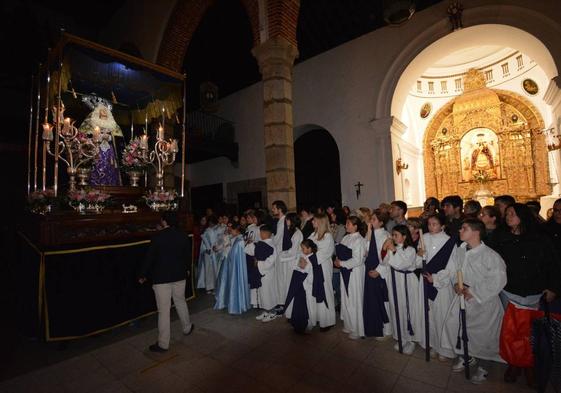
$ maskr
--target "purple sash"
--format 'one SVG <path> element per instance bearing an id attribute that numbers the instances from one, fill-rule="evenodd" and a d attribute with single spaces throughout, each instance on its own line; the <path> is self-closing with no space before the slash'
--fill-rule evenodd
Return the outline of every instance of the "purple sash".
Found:
<path id="1" fill-rule="evenodd" d="M 426 265 L 425 272 L 432 274 L 434 274 L 440 271 L 445 268 L 449 260 L 451 254 L 456 244 L 456 238 L 450 237 L 447 242 L 443 245 L 434 257 Z M 425 286 L 427 293 L 428 298 L 434 301 L 438 293 L 438 291 L 431 282 L 430 283 L 424 279 Z"/>
<path id="2" fill-rule="evenodd" d="M 316 298 L 316 303 L 320 303 L 325 302 L 325 304 L 328 308 L 327 300 L 326 302 L 326 297 L 324 285 L 324 279 L 322 267 L 318 263 L 316 254 L 311 254 L 308 259 L 312 265 L 313 269 L 313 277 L 312 296 Z"/>
<path id="3" fill-rule="evenodd" d="M 365 259 L 366 273 L 364 287 L 363 310 L 364 328 L 365 336 L 383 337 L 383 327 L 384 323 L 388 323 L 389 319 L 384 304 L 388 297 L 386 282 L 383 278 L 379 277 L 375 278 L 371 278 L 368 274 L 368 272 L 375 269 L 379 264 L 379 260 L 374 232 L 372 232 L 367 258 Z"/>
<path id="4" fill-rule="evenodd" d="M 352 250 L 346 246 L 342 244 L 337 244 L 335 248 L 337 258 L 341 261 L 345 261 L 351 259 L 352 259 Z M 340 272 L 343 279 L 344 285 L 348 295 L 348 288 L 350 279 L 351 269 L 343 268 L 345 267 L 340 267 Z"/>
<path id="5" fill-rule="evenodd" d="M 248 279 L 251 289 L 256 289 L 262 286 L 261 279 L 262 275 L 261 275 L 257 266 L 256 267 L 254 261 L 263 261 L 273 254 L 274 248 L 262 241 L 258 241 L 260 242 L 255 243 L 255 256 L 253 257 L 246 254 L 246 260 L 248 268 Z"/>
<path id="6" fill-rule="evenodd" d="M 285 304 L 285 310 L 293 300 L 292 312 L 290 322 L 296 331 L 302 331 L 307 327 L 309 316 L 306 300 L 306 295 L 303 283 L 308 274 L 297 270 L 293 270 L 290 284 Z"/>
<path id="7" fill-rule="evenodd" d="M 289 232 L 287 223 L 286 222 L 286 217 L 284 221 L 284 226 L 282 244 L 282 251 L 286 251 L 290 249 L 292 247 L 292 243 L 291 236 Z"/>

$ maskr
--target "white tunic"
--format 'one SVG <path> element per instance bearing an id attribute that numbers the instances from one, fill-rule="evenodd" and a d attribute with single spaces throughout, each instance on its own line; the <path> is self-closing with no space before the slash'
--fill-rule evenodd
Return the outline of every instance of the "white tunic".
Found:
<path id="1" fill-rule="evenodd" d="M 306 293 L 306 302 L 309 316 L 308 323 L 308 329 L 312 329 L 314 325 L 313 318 L 313 313 L 316 309 L 316 299 L 312 296 L 313 286 L 313 267 L 310 261 L 308 256 L 301 254 L 300 256 L 305 258 L 307 262 L 305 268 L 298 267 L 299 257 L 297 262 L 292 271 L 297 271 L 307 273 L 307 276 L 303 283 L 304 288 Z M 293 302 L 292 300 L 285 310 L 285 318 L 291 318 L 292 314 Z"/>
<path id="2" fill-rule="evenodd" d="M 318 240 L 316 231 L 308 237 L 319 247 L 316 255 L 318 263 L 322 268 L 324 279 L 324 289 L 326 297 L 327 306 L 323 303 L 312 302 L 309 308 L 310 320 L 314 327 L 318 322 L 320 327 L 329 327 L 335 325 L 336 321 L 335 301 L 332 278 L 333 276 L 333 263 L 332 258 L 335 248 L 333 237 L 330 233 L 326 233 L 322 239 Z"/>
<path id="3" fill-rule="evenodd" d="M 277 222 L 276 232 L 272 240 L 275 248 L 277 252 L 277 261 L 275 265 L 276 272 L 276 276 L 277 284 L 276 282 L 278 305 L 283 304 L 286 298 L 284 290 L 288 288 L 289 282 L 287 285 L 285 282 L 286 276 L 286 272 L 280 260 L 280 255 L 283 251 L 282 250 L 284 231 L 286 216 L 282 215 Z M 290 281 L 290 276 L 288 278 Z"/>
<path id="4" fill-rule="evenodd" d="M 303 239 L 302 232 L 297 228 L 291 238 L 292 245 L 291 248 L 285 251 L 279 251 L 283 248 L 278 249 L 277 276 L 277 281 L 278 297 L 280 304 L 284 304 L 287 296 L 293 269 L 294 269 L 297 264 L 300 254 L 300 245 Z"/>
<path id="5" fill-rule="evenodd" d="M 273 254 L 263 261 L 257 261 L 257 265 L 259 272 L 262 276 L 261 281 L 262 286 L 256 289 L 257 299 L 257 303 L 254 303 L 252 298 L 252 304 L 255 304 L 259 307 L 266 310 L 271 310 L 278 304 L 277 291 L 277 286 L 275 266 L 277 261 L 277 254 L 272 239 L 266 239 L 262 241 L 273 247 Z M 255 243 L 250 243 L 245 248 L 245 253 L 251 256 L 255 256 Z"/>
<path id="6" fill-rule="evenodd" d="M 449 358 L 454 357 L 454 353 L 441 347 L 441 336 L 446 316 L 449 308 L 454 296 L 452 286 L 448 285 L 438 290 L 438 294 L 434 301 L 429 299 L 429 330 L 430 346 L 439 354 Z M 447 234 L 441 232 L 436 234 L 426 233 L 422 236 L 425 249 L 428 266 L 433 258 L 450 238 Z M 417 334 L 420 345 L 425 349 L 425 331 L 424 308 L 424 281 L 419 281 L 418 303 L 417 308 L 421 314 L 421 330 Z M 418 256 L 417 259 L 418 263 L 418 267 L 422 267 L 422 258 Z M 449 257 L 454 258 L 454 249 Z M 439 277 L 440 271 L 432 276 Z"/>
<path id="7" fill-rule="evenodd" d="M 417 341 L 417 337 L 422 333 L 422 326 L 420 320 L 423 317 L 422 310 L 418 310 L 418 292 L 419 280 L 413 272 L 416 267 L 416 253 L 415 248 L 410 246 L 404 249 L 402 245 L 396 245 L 396 252 L 388 251 L 384 259 L 384 264 L 395 269 L 396 288 L 397 294 L 400 323 L 401 335 L 403 343 Z M 391 270 L 390 269 L 387 280 L 388 293 L 390 308 L 390 318 L 392 329 L 394 339 L 398 339 L 397 324 L 396 320 L 395 307 Z M 406 292 L 405 288 L 406 284 L 409 303 L 409 310 L 410 320 L 413 330 L 414 335 L 411 335 L 408 329 L 407 306 Z M 403 271 L 410 272 L 409 274 L 402 273 Z"/>
<path id="8" fill-rule="evenodd" d="M 365 268 L 364 263 L 366 255 L 366 245 L 363 237 L 357 232 L 347 235 L 342 239 L 341 243 L 352 250 L 352 258 L 346 261 L 341 261 L 341 266 L 351 270 L 348 288 L 348 292 L 345 286 L 343 278 L 341 276 L 341 318 L 344 322 L 344 328 L 352 334 L 358 336 L 364 336 L 364 328 L 363 307 Z"/>
<path id="9" fill-rule="evenodd" d="M 494 250 L 483 244 L 467 251 L 465 242 L 456 251 L 454 258 L 451 258 L 446 269 L 433 276 L 435 287 L 440 288 L 457 283 L 457 271 L 462 270 L 464 283 L 469 286 L 469 291 L 474 297 L 466 301 L 466 320 L 468 339 L 468 348 L 470 356 L 482 359 L 504 362 L 499 355 L 499 341 L 501 325 L 504 313 L 499 297 L 499 294 L 506 284 L 506 266 L 502 258 Z M 441 347 L 459 354 L 463 354 L 463 349 L 456 349 L 459 328 L 460 296 L 455 295 L 447 313 L 441 339 Z"/>
<path id="10" fill-rule="evenodd" d="M 256 242 L 261 240 L 259 227 L 255 224 L 249 224 L 247 228 L 247 234 L 248 240 L 253 241 L 251 242 Z"/>
<path id="11" fill-rule="evenodd" d="M 374 229 L 374 234 L 376 242 L 378 257 L 380 262 L 378 266 L 375 270 L 381 275 L 379 276 L 385 280 L 388 286 L 388 281 L 387 279 L 390 272 L 389 267 L 383 264 L 383 259 L 381 255 L 382 248 L 384 243 L 391 235 L 384 228 Z M 384 336 L 388 336 L 392 335 L 391 321 L 384 324 L 383 330 Z M 389 302 L 385 302 L 384 304 L 388 317 L 390 314 L 390 306 Z M 366 255 L 368 255 L 368 251 L 370 247 L 370 241 L 365 239 L 366 245 Z"/>

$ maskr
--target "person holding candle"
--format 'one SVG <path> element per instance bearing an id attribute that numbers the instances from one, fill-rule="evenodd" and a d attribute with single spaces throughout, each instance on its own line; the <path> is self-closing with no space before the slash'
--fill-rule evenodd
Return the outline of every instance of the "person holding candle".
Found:
<path id="1" fill-rule="evenodd" d="M 399 341 L 401 336 L 403 353 L 407 355 L 413 355 L 418 335 L 422 334 L 420 319 L 422 315 L 418 309 L 418 289 L 419 281 L 414 273 L 416 266 L 416 253 L 409 229 L 406 225 L 396 225 L 392 231 L 392 238 L 386 240 L 382 248 L 387 252 L 382 263 L 391 268 L 391 273 L 388 279 L 388 285 L 390 308 L 390 318 L 394 339 Z M 394 345 L 394 350 L 400 350 L 399 342 Z"/>
<path id="2" fill-rule="evenodd" d="M 485 233 L 485 225 L 480 221 L 474 218 L 463 221 L 459 233 L 462 243 L 456 250 L 454 256 L 450 259 L 446 268 L 437 274 L 425 276 L 435 287 L 442 288 L 451 285 L 456 295 L 453 299 L 445 318 L 442 332 L 441 343 L 442 348 L 460 355 L 452 367 L 453 372 L 462 372 L 466 366 L 462 357 L 463 349 L 458 339 L 461 329 L 459 320 L 460 308 L 460 295 L 464 295 L 466 315 L 466 326 L 469 345 L 469 367 L 478 363 L 476 358 L 502 362 L 499 353 L 499 340 L 501 324 L 504 313 L 499 294 L 507 283 L 506 266 L 504 261 L 499 254 L 481 242 L 481 238 Z M 480 383 L 485 379 L 485 373 L 478 372 L 473 382 Z M 458 272 L 461 272 L 463 280 L 463 291 L 458 284 Z"/>
<path id="3" fill-rule="evenodd" d="M 422 234 L 421 239 L 420 248 L 418 252 L 417 265 L 422 267 L 422 259 L 425 258 L 426 265 L 421 282 L 419 286 L 419 302 L 418 309 L 423 311 L 424 305 L 424 297 L 428 297 L 429 312 L 430 346 L 431 348 L 430 353 L 432 357 L 437 357 L 441 361 L 446 361 L 451 358 L 454 358 L 454 353 L 441 347 L 441 333 L 448 309 L 452 301 L 454 294 L 450 285 L 446 285 L 443 287 L 439 287 L 428 281 L 434 276 L 438 276 L 446 267 L 450 258 L 452 258 L 456 248 L 455 241 L 443 231 L 444 219 L 441 215 L 434 214 L 427 217 L 428 233 Z M 425 334 L 419 334 L 420 344 L 424 349 L 426 347 L 425 338 Z M 424 317 L 423 320 L 422 318 L 424 332 Z"/>

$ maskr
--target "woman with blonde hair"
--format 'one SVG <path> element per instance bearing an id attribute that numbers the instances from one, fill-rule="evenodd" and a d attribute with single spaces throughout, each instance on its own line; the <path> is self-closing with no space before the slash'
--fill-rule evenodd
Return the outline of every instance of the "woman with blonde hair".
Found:
<path id="1" fill-rule="evenodd" d="M 326 214 L 315 214 L 313 220 L 314 233 L 308 238 L 316 244 L 318 249 L 316 253 L 317 261 L 321 268 L 323 273 L 324 281 L 325 301 L 311 306 L 309 312 L 311 325 L 315 326 L 319 321 L 320 331 L 326 331 L 336 324 L 336 320 L 334 293 L 332 283 L 333 267 L 332 258 L 335 248 L 333 237 L 330 231 L 329 219 Z"/>

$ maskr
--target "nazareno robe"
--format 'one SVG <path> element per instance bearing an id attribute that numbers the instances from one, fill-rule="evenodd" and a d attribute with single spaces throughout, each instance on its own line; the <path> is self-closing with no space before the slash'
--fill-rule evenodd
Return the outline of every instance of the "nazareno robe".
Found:
<path id="1" fill-rule="evenodd" d="M 201 238 L 201 245 L 198 264 L 197 288 L 204 288 L 208 291 L 214 290 L 218 271 L 218 261 L 216 253 L 213 249 L 217 241 L 215 228 L 208 227 L 204 232 Z"/>
<path id="2" fill-rule="evenodd" d="M 392 275 L 387 278 L 390 316 L 391 325 L 394 339 L 398 339 L 394 297 L 393 294 L 395 289 L 398 300 L 398 309 L 400 321 L 400 327 L 403 343 L 418 341 L 417 336 L 423 334 L 420 319 L 424 318 L 422 309 L 418 309 L 419 280 L 414 273 L 416 266 L 416 250 L 410 246 L 405 248 L 401 245 L 397 245 L 395 253 L 390 251 L 385 256 L 383 262 L 386 265 L 395 270 L 395 284 L 392 280 Z"/>
<path id="3" fill-rule="evenodd" d="M 431 348 L 436 352 L 441 355 L 449 358 L 454 357 L 454 352 L 441 348 L 441 335 L 447 312 L 454 296 L 453 290 L 449 285 L 439 289 L 422 278 L 419 284 L 419 293 L 418 297 L 419 303 L 417 307 L 418 310 L 424 311 L 424 296 L 426 288 L 429 301 L 429 335 Z M 451 238 L 443 232 L 435 234 L 427 233 L 422 236 L 426 254 L 427 262 L 425 271 L 432 274 L 433 278 L 438 276 L 439 272 L 445 269 L 456 248 L 456 244 L 455 239 Z M 425 338 L 425 322 L 424 317 L 420 319 L 422 331 L 418 335 L 420 345 L 424 348 L 426 347 Z M 422 258 L 417 256 L 417 265 L 422 267 Z"/>
<path id="4" fill-rule="evenodd" d="M 343 279 L 341 285 L 341 319 L 343 320 L 345 330 L 349 331 L 351 335 L 360 337 L 364 336 L 363 304 L 364 292 L 364 277 L 365 271 L 364 262 L 366 249 L 364 239 L 358 232 L 346 235 L 343 239 L 340 244 L 336 246 L 336 252 L 338 257 L 341 262 L 341 273 Z M 351 252 L 351 257 L 343 260 L 341 258 L 347 258 L 349 249 Z"/>
<path id="5" fill-rule="evenodd" d="M 364 300 L 363 305 L 364 330 L 365 336 L 384 337 L 384 325 L 389 323 L 389 319 L 386 306 L 387 300 L 387 288 L 385 279 L 381 275 L 375 279 L 369 276 L 369 271 L 376 270 L 380 263 L 379 249 L 377 245 L 376 235 L 375 231 L 372 231 L 371 238 L 368 244 L 368 252 L 365 262 Z"/>
<path id="6" fill-rule="evenodd" d="M 227 307 L 230 314 L 240 314 L 246 311 L 251 307 L 250 300 L 250 290 L 248 282 L 246 261 L 244 249 L 244 242 L 243 238 L 240 234 L 232 240 L 232 245 L 226 259 L 223 263 L 221 267 L 217 284 L 215 309 L 222 309 Z"/>
<path id="7" fill-rule="evenodd" d="M 254 257 L 257 262 L 257 268 L 258 272 L 261 276 L 261 285 L 252 291 L 252 296 L 251 303 L 256 306 L 267 310 L 271 310 L 278 304 L 277 287 L 275 265 L 277 261 L 277 254 L 272 239 L 267 239 L 254 243 L 248 244 L 245 248 L 245 253 Z"/>
<path id="8" fill-rule="evenodd" d="M 289 288 L 285 304 L 285 316 L 290 319 L 290 322 L 296 331 L 302 331 L 309 326 L 309 314 L 307 304 L 307 292 L 305 288 L 305 282 L 308 276 L 306 271 L 299 268 L 293 269 Z"/>
<path id="9" fill-rule="evenodd" d="M 298 229 L 290 236 L 286 227 L 286 230 L 283 239 L 283 251 L 279 253 L 277 264 L 277 281 L 278 297 L 283 305 L 288 293 L 289 286 L 294 267 L 297 265 L 300 254 L 300 245 L 303 239 L 302 232 Z M 288 242 L 284 241 L 288 236 Z M 286 245 L 289 247 L 285 249 Z"/>
<path id="10" fill-rule="evenodd" d="M 433 276 L 435 286 L 440 290 L 448 285 L 453 286 L 457 281 L 457 271 L 462 270 L 464 283 L 474 297 L 466 301 L 466 323 L 470 356 L 482 359 L 504 362 L 499 355 L 499 346 L 500 330 L 504 312 L 502 305 L 498 296 L 506 284 L 506 266 L 500 255 L 483 243 L 473 249 L 467 250 L 465 242 L 456 251 L 445 269 Z M 458 340 L 458 335 L 461 331 L 459 323 L 460 303 L 460 297 L 456 294 L 448 310 L 443 328 L 441 344 L 443 348 L 460 355 L 463 354 L 462 340 Z"/>
<path id="11" fill-rule="evenodd" d="M 309 238 L 317 245 L 318 250 L 315 256 L 323 274 L 324 280 L 324 284 L 325 302 L 317 302 L 314 300 L 308 303 L 311 325 L 314 326 L 319 323 L 320 328 L 334 326 L 336 322 L 336 317 L 334 293 L 332 281 L 333 271 L 333 264 L 332 257 L 335 250 L 334 239 L 330 233 L 325 233 L 320 241 L 315 231 Z M 310 263 L 310 267 L 309 278 L 311 272 L 313 275 L 313 269 Z"/>

